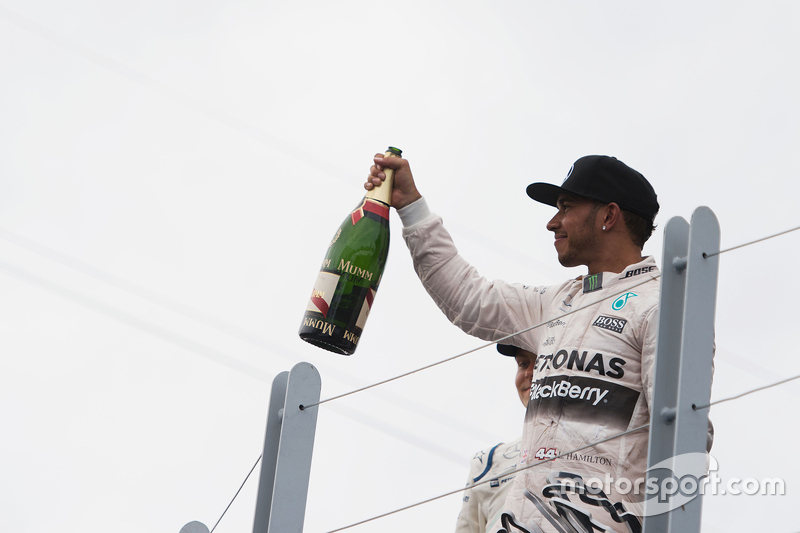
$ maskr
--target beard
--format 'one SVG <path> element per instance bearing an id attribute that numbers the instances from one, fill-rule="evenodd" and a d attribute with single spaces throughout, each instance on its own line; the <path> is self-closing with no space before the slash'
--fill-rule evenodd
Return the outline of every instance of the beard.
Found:
<path id="1" fill-rule="evenodd" d="M 565 267 L 573 267 L 583 265 L 587 265 L 596 255 L 596 251 L 598 248 L 598 241 L 594 225 L 596 213 L 601 206 L 597 205 L 589 214 L 580 226 L 567 234 L 566 245 L 558 254 L 558 260 L 561 265 Z"/>

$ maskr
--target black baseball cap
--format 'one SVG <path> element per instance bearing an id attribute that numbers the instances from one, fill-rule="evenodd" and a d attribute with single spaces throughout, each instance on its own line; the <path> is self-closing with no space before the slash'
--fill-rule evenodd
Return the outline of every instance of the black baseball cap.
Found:
<path id="1" fill-rule="evenodd" d="M 617 203 L 621 209 L 629 211 L 652 222 L 660 209 L 655 191 L 642 174 L 612 156 L 590 155 L 578 159 L 571 168 L 566 178 L 560 187 L 549 183 L 532 183 L 527 188 L 527 193 L 533 200 L 556 207 L 559 194 L 566 193 L 592 199 L 605 203 Z"/>
<path id="2" fill-rule="evenodd" d="M 510 345 L 500 344 L 496 344 L 497 351 L 503 355 L 513 357 L 517 355 L 518 349 L 516 346 Z"/>

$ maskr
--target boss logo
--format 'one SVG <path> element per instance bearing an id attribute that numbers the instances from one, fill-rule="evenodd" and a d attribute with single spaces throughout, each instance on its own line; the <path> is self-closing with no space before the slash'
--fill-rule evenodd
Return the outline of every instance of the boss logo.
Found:
<path id="1" fill-rule="evenodd" d="M 599 316 L 592 325 L 618 333 L 622 333 L 624 328 L 627 323 L 627 320 L 619 318 L 603 316 Z"/>

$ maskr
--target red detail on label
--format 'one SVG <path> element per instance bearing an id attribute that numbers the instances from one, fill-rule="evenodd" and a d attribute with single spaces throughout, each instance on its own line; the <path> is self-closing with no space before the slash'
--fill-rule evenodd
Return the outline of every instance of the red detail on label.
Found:
<path id="1" fill-rule="evenodd" d="M 361 206 L 351 213 L 352 224 L 355 225 L 364 215 L 364 210 L 378 215 L 388 221 L 389 219 L 389 208 L 383 204 L 365 198 Z"/>
<path id="2" fill-rule="evenodd" d="M 374 294 L 372 290 L 371 289 L 367 291 L 366 300 L 369 308 L 371 309 L 372 304 L 374 300 Z"/>
<path id="3" fill-rule="evenodd" d="M 311 301 L 319 310 L 323 315 L 325 317 L 327 317 L 327 313 L 329 309 L 329 307 L 327 303 L 324 299 L 317 296 L 312 296 Z"/>
<path id="4" fill-rule="evenodd" d="M 367 201 L 363 207 L 364 210 L 374 213 L 387 220 L 389 220 L 389 208 L 383 204 L 371 201 Z"/>

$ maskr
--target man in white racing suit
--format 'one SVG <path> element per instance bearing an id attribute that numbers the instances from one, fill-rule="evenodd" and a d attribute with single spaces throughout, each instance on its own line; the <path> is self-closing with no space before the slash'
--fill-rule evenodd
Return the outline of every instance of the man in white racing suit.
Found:
<path id="1" fill-rule="evenodd" d="M 470 462 L 470 471 L 461 509 L 456 524 L 456 533 L 485 533 L 498 524 L 503 511 L 506 497 L 513 480 L 517 462 L 521 454 L 521 436 L 511 442 L 498 444 L 490 449 L 477 452 Z M 497 344 L 497 350 L 502 354 L 514 358 L 517 369 L 515 376 L 515 388 L 524 407 L 528 404 L 533 371 L 537 355 L 511 345 Z"/>
<path id="2" fill-rule="evenodd" d="M 416 187 L 407 160 L 376 155 L 365 189 L 381 185 L 386 167 L 395 170 L 392 203 L 398 210 L 417 273 L 429 294 L 454 325 L 484 340 L 497 340 L 535 325 L 540 326 L 504 341 L 538 354 L 524 425 L 520 468 L 576 450 L 580 450 L 518 473 L 507 501 L 502 523 L 495 531 L 526 532 L 590 533 L 594 531 L 641 532 L 641 506 L 647 457 L 648 431 L 643 429 L 603 442 L 607 438 L 649 424 L 656 340 L 659 272 L 653 257 L 641 257 L 642 247 L 653 231 L 653 221 L 659 208 L 655 192 L 645 177 L 612 156 L 586 156 L 575 162 L 562 186 L 536 182 L 527 188 L 529 197 L 559 209 L 545 227 L 554 234 L 559 263 L 567 267 L 586 265 L 588 274 L 552 287 L 534 287 L 484 279 L 461 257 L 438 216 L 431 213 Z"/>

